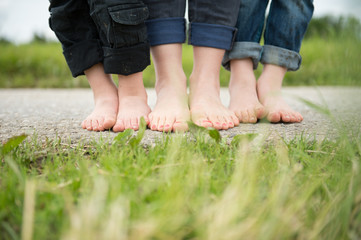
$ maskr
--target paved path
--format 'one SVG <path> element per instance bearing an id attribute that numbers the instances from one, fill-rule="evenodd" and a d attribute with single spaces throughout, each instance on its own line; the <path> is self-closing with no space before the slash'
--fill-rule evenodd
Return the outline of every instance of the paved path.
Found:
<path id="1" fill-rule="evenodd" d="M 100 136 L 107 139 L 112 139 L 116 134 L 112 132 L 104 132 L 100 133 L 84 131 L 80 126 L 81 121 L 93 110 L 92 92 L 88 89 L 0 89 L 0 142 L 4 142 L 12 136 L 19 135 L 24 133 L 36 136 L 40 139 L 60 137 L 62 141 L 70 141 L 75 144 L 80 141 L 97 140 Z M 328 118 L 296 99 L 300 97 L 328 107 L 332 114 L 339 119 L 350 122 L 349 127 L 360 127 L 361 107 L 361 88 L 351 87 L 322 87 L 318 89 L 305 87 L 289 87 L 284 89 L 284 95 L 291 106 L 304 115 L 304 122 L 297 124 L 272 124 L 268 123 L 244 124 L 226 131 L 221 131 L 222 136 L 232 137 L 238 134 L 251 133 L 258 133 L 268 139 L 281 137 L 291 139 L 302 134 L 315 136 L 319 139 L 335 135 L 335 124 Z M 143 143 L 152 144 L 157 138 L 161 137 L 162 133 L 147 130 Z M 154 89 L 148 89 L 149 103 L 153 109 L 156 99 Z M 229 101 L 228 89 L 221 89 L 222 102 L 227 105 Z"/>

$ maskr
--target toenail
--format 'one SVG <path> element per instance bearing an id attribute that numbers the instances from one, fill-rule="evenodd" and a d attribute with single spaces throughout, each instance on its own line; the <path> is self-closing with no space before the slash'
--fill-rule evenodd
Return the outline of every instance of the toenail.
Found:
<path id="1" fill-rule="evenodd" d="M 165 126 L 161 125 L 160 124 L 159 128 L 163 128 Z"/>
<path id="2" fill-rule="evenodd" d="M 166 129 L 167 128 L 171 126 L 168 124 L 165 125 Z"/>
<path id="3" fill-rule="evenodd" d="M 223 123 L 222 126 L 227 126 L 227 124 L 225 123 Z"/>
<path id="4" fill-rule="evenodd" d="M 220 125 L 220 122 L 217 122 L 214 124 L 219 125 Z"/>
<path id="5" fill-rule="evenodd" d="M 152 125 L 152 128 L 156 128 L 156 125 Z"/>
<path id="6" fill-rule="evenodd" d="M 230 122 L 228 123 L 231 125 L 234 123 Z"/>

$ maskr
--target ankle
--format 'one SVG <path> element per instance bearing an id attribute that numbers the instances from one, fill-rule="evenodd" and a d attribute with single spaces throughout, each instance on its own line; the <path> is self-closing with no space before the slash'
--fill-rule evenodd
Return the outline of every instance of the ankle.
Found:
<path id="1" fill-rule="evenodd" d="M 176 73 L 163 74 L 162 76 L 157 76 L 157 79 L 155 85 L 155 89 L 157 93 L 159 93 L 164 90 L 167 91 L 173 91 L 177 92 L 186 93 L 187 89 L 187 79 L 185 74 L 183 70 Z"/>
<path id="2" fill-rule="evenodd" d="M 119 75 L 119 80 L 118 93 L 119 97 L 133 96 L 137 96 L 147 98 L 147 96 L 145 88 L 143 82 L 142 73 L 135 73 L 137 74 L 132 74 L 128 76 Z"/>

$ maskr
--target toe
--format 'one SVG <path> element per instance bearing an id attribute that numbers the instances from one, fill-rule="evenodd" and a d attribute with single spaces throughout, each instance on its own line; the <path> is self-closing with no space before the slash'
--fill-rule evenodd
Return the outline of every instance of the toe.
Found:
<path id="1" fill-rule="evenodd" d="M 252 123 L 256 123 L 257 122 L 257 118 L 255 113 L 254 110 L 248 110 L 249 122 Z"/>
<path id="2" fill-rule="evenodd" d="M 184 132 L 188 130 L 188 126 L 187 121 L 175 121 L 173 125 L 172 130 L 175 132 Z"/>
<path id="3" fill-rule="evenodd" d="M 102 116 L 99 120 L 98 118 L 98 130 L 100 131 L 104 131 L 105 130 L 104 127 L 104 119 Z"/>
<path id="4" fill-rule="evenodd" d="M 88 120 L 85 120 L 81 123 L 81 127 L 84 129 L 86 129 L 86 121 Z"/>
<path id="5" fill-rule="evenodd" d="M 287 123 L 291 122 L 291 120 L 290 113 L 288 112 L 281 112 L 281 115 L 282 121 Z"/>
<path id="6" fill-rule="evenodd" d="M 297 113 L 297 118 L 298 122 L 302 122 L 303 120 L 303 116 L 299 113 Z"/>
<path id="7" fill-rule="evenodd" d="M 242 122 L 242 115 L 241 111 L 236 111 L 234 112 L 236 116 L 238 119 L 238 123 Z"/>
<path id="8" fill-rule="evenodd" d="M 160 118 L 158 122 L 157 129 L 159 131 L 163 131 L 165 122 L 165 117 L 161 117 L 163 118 Z"/>
<path id="9" fill-rule="evenodd" d="M 94 119 L 93 121 L 92 119 L 92 130 L 94 131 L 98 131 L 98 127 L 99 125 L 98 120 Z"/>
<path id="10" fill-rule="evenodd" d="M 225 118 L 225 122 L 227 125 L 228 130 L 229 128 L 233 128 L 234 126 L 233 119 L 232 118 L 233 112 L 232 114 L 226 117 Z"/>
<path id="11" fill-rule="evenodd" d="M 199 114 L 192 112 L 191 115 L 192 120 L 196 125 L 204 127 L 212 127 L 213 125 L 212 123 L 206 114 Z M 179 119 L 176 121 L 180 121 Z"/>
<path id="12" fill-rule="evenodd" d="M 268 121 L 273 122 L 271 123 L 276 123 L 281 121 L 281 116 L 279 112 L 270 112 L 267 116 Z"/>
<path id="13" fill-rule="evenodd" d="M 133 130 L 138 130 L 139 128 L 139 124 L 138 119 L 133 117 L 133 119 L 132 117 L 130 121 L 131 127 Z"/>
<path id="14" fill-rule="evenodd" d="M 125 129 L 132 129 L 131 121 L 130 118 L 125 119 L 122 121 L 124 121 L 124 125 Z"/>
<path id="15" fill-rule="evenodd" d="M 237 116 L 233 116 L 231 117 L 233 122 L 234 126 L 238 126 L 240 123 L 239 118 Z"/>
<path id="16" fill-rule="evenodd" d="M 155 117 L 152 117 L 152 119 L 150 123 L 150 129 L 154 131 L 158 130 L 157 129 L 159 118 Z"/>
<path id="17" fill-rule="evenodd" d="M 246 110 L 241 112 L 242 116 L 242 122 L 245 123 L 249 123 L 249 120 L 248 111 Z"/>
<path id="18" fill-rule="evenodd" d="M 259 104 L 255 109 L 255 114 L 258 119 L 261 119 L 265 117 L 266 112 L 265 111 L 265 107 L 264 109 L 263 105 Z"/>
<path id="19" fill-rule="evenodd" d="M 111 129 L 114 125 L 116 123 L 116 119 L 112 116 L 106 116 L 104 117 L 103 128 L 106 129 Z"/>
<path id="20" fill-rule="evenodd" d="M 125 130 L 125 128 L 124 124 L 123 119 L 118 118 L 118 119 L 116 123 L 113 127 L 113 131 L 116 132 L 121 132 Z"/>
<path id="21" fill-rule="evenodd" d="M 217 117 L 219 116 L 210 116 L 209 119 L 211 122 L 213 127 L 218 130 L 221 130 L 222 128 L 221 120 Z"/>
<path id="22" fill-rule="evenodd" d="M 86 122 L 86 129 L 90 131 L 92 130 L 92 120 L 88 119 Z"/>
<path id="23" fill-rule="evenodd" d="M 294 123 L 297 122 L 297 113 L 296 112 L 292 112 L 290 115 L 290 122 Z"/>
<path id="24" fill-rule="evenodd" d="M 163 130 L 166 132 L 171 132 L 173 128 L 173 124 L 175 123 L 176 119 L 177 118 L 172 117 L 168 117 L 165 121 Z"/>

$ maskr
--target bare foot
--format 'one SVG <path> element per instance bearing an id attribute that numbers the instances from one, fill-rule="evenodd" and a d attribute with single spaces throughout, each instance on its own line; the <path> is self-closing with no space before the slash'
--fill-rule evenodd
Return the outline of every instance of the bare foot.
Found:
<path id="1" fill-rule="evenodd" d="M 156 84 L 155 88 L 157 93 L 157 101 L 155 106 L 149 117 L 150 122 L 149 126 L 151 130 L 169 132 L 181 132 L 189 130 L 187 122 L 190 120 L 190 114 L 188 104 L 188 100 L 186 84 L 186 78 L 182 66 L 182 44 L 167 44 L 156 46 L 151 48 L 152 56 L 154 61 L 156 76 Z"/>
<path id="2" fill-rule="evenodd" d="M 140 72 L 127 76 L 119 75 L 119 83 L 118 92 L 119 106 L 117 119 L 116 123 L 113 127 L 113 132 L 120 132 L 126 129 L 130 129 L 139 130 L 140 118 L 143 117 L 148 125 L 149 122 L 148 115 L 151 111 L 147 103 L 147 94 L 145 89 L 143 83 L 142 73 Z"/>
<path id="3" fill-rule="evenodd" d="M 85 71 L 86 76 L 93 91 L 95 106 L 94 110 L 81 124 L 82 128 L 91 131 L 103 131 L 107 129 L 110 129 L 115 125 L 118 106 L 118 100 L 117 89 L 110 75 L 104 73 L 104 70 L 102 64 L 97 64 Z"/>
<path id="4" fill-rule="evenodd" d="M 256 123 L 258 119 L 263 118 L 264 108 L 258 99 L 256 88 L 256 79 L 253 70 L 253 63 L 251 59 L 239 59 L 231 61 L 231 75 L 229 87 L 230 97 L 230 102 L 229 109 L 235 113 L 241 123 Z"/>
<path id="5" fill-rule="evenodd" d="M 175 132 L 183 132 L 188 130 L 188 125 L 187 123 L 190 119 L 190 114 L 188 104 L 188 99 L 186 87 L 186 79 L 183 79 L 184 82 L 183 87 L 179 87 L 169 84 L 162 84 L 162 86 L 156 87 L 157 95 L 157 101 L 155 106 L 151 114 L 149 115 L 150 123 L 149 125 L 152 130 L 168 132 L 174 131 Z"/>
<path id="6" fill-rule="evenodd" d="M 219 94 L 219 87 L 217 91 L 217 87 L 209 83 L 205 84 L 191 84 L 190 91 L 190 105 L 192 121 L 196 124 L 203 127 L 213 127 L 219 130 L 225 130 L 233 127 L 239 124 L 238 119 L 233 112 L 226 108 L 221 102 Z M 195 77 L 196 76 L 191 76 L 190 81 L 193 82 Z"/>
<path id="7" fill-rule="evenodd" d="M 287 69 L 274 65 L 269 64 L 265 64 L 264 69 L 257 83 L 257 90 L 260 101 L 265 108 L 265 115 L 267 118 L 267 120 L 273 123 L 281 122 L 290 123 L 300 122 L 304 119 L 301 114 L 293 110 L 284 100 L 281 93 L 281 88 L 283 79 Z"/>
<path id="8" fill-rule="evenodd" d="M 190 96 L 189 98 L 192 121 L 196 124 L 203 127 L 213 127 L 219 130 L 221 129 L 225 130 L 233 127 L 239 124 L 239 120 L 233 112 L 222 105 L 220 98 L 220 89 L 219 74 L 221 61 L 224 54 L 224 50 L 214 48 L 202 47 L 198 47 L 194 46 L 194 67 L 193 72 L 190 78 Z"/>

